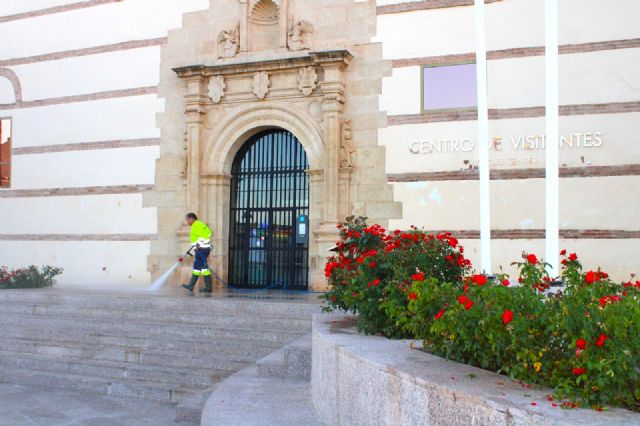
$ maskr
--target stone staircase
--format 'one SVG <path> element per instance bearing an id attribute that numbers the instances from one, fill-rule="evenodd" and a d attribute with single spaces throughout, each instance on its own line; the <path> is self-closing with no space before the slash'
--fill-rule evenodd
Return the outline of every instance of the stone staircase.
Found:
<path id="1" fill-rule="evenodd" d="M 319 304 L 312 300 L 271 300 L 219 297 L 175 297 L 134 293 L 115 293 L 46 289 L 42 290 L 2 290 L 0 296 L 0 382 L 56 389 L 87 392 L 176 403 L 202 393 L 220 381 L 311 331 L 311 314 L 319 312 Z"/>
<path id="2" fill-rule="evenodd" d="M 323 424 L 316 415 L 311 398 L 311 369 L 312 339 L 309 333 L 261 359 L 254 365 L 245 368 L 227 378 L 216 386 L 208 397 L 200 420 L 202 426 L 230 425 L 239 426 L 254 426 L 258 424 L 264 426 L 322 426 Z"/>

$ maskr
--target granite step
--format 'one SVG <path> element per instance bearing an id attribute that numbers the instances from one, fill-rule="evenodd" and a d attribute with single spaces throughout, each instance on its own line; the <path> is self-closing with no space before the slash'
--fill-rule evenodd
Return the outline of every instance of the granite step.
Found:
<path id="1" fill-rule="evenodd" d="M 4 329 L 0 335 L 0 348 L 5 346 L 14 350 L 23 352 L 46 353 L 56 353 L 62 356 L 73 356 L 93 358 L 99 353 L 109 349 L 109 352 L 104 352 L 105 359 L 109 359 L 117 361 L 125 361 L 129 358 L 143 352 L 152 354 L 156 352 L 187 353 L 191 355 L 212 356 L 225 356 L 235 354 L 243 354 L 238 360 L 259 358 L 282 346 L 277 342 L 251 342 L 232 340 L 225 340 L 189 341 L 170 338 L 156 339 L 93 335 L 84 333 L 66 333 L 62 330 L 52 330 L 17 328 Z"/>
<path id="2" fill-rule="evenodd" d="M 62 358 L 49 355 L 17 353 L 0 350 L 0 368 L 11 369 L 25 369 L 33 371 L 39 371 L 74 374 L 84 376 L 108 379 L 128 379 L 171 384 L 176 387 L 185 386 L 208 387 L 216 383 L 222 378 L 228 376 L 232 370 L 220 370 L 200 368 L 181 368 L 173 366 L 168 367 L 109 361 L 79 359 L 75 358 Z"/>
<path id="3" fill-rule="evenodd" d="M 105 294 L 94 291 L 62 289 L 39 289 L 37 290 L 3 290 L 0 294 L 0 302 L 21 303 L 40 305 L 61 305 L 110 310 L 144 310 L 169 312 L 178 311 L 207 314 L 212 312 L 230 314 L 234 316 L 261 317 L 270 317 L 309 318 L 320 311 L 320 303 L 303 303 L 299 301 L 247 299 L 237 299 L 206 297 L 175 297 L 151 294 L 142 292 L 115 294 L 111 293 Z"/>
<path id="4" fill-rule="evenodd" d="M 121 380 L 101 378 L 68 373 L 62 373 L 23 369 L 0 367 L 0 382 L 40 388 L 55 389 L 78 392 L 88 392 L 123 397 L 145 399 L 177 404 L 183 399 L 201 390 L 194 387 L 177 388 L 173 385 L 135 380 Z"/>
<path id="5" fill-rule="evenodd" d="M 90 319 L 129 322 L 137 321 L 144 322 L 169 322 L 174 324 L 201 325 L 221 327 L 225 326 L 242 329 L 248 329 L 267 330 L 276 328 L 293 331 L 303 331 L 308 329 L 311 323 L 310 319 L 305 319 L 274 316 L 260 316 L 260 321 L 256 321 L 256 316 L 247 317 L 240 315 L 230 315 L 218 312 L 195 313 L 188 311 L 171 311 L 167 312 L 155 310 L 143 310 L 139 309 L 135 311 L 97 308 L 89 308 L 56 304 L 36 304 L 25 302 L 0 302 L 0 315 L 17 314 L 39 316 L 62 316 L 69 319 Z"/>
<path id="6" fill-rule="evenodd" d="M 307 334 L 265 357 L 261 359 L 257 362 L 257 376 L 263 378 L 273 377 L 283 379 L 289 379 L 309 381 L 311 376 L 311 362 L 312 346 L 311 335 Z"/>
<path id="7" fill-rule="evenodd" d="M 62 318 L 55 316 L 38 316 L 22 314 L 0 314 L 0 320 L 5 327 L 37 328 L 41 327 L 47 329 L 73 331 L 91 334 L 154 338 L 175 337 L 194 339 L 240 339 L 248 341 L 264 341 L 281 343 L 287 339 L 291 340 L 300 335 L 300 331 L 280 330 L 258 330 L 251 328 L 223 328 L 199 325 L 166 323 L 160 322 L 123 322 L 104 320 L 81 321 L 71 318 Z M 255 322 L 260 322 L 258 317 Z"/>
<path id="8" fill-rule="evenodd" d="M 225 351 L 217 351 L 213 347 L 209 352 L 199 353 L 186 346 L 179 350 L 148 350 L 131 347 L 97 346 L 86 344 L 48 341 L 38 342 L 29 341 L 27 342 L 15 339 L 5 340 L 0 339 L 0 343 L 7 343 L 0 347 L 1 351 L 10 351 L 16 354 L 54 356 L 63 359 L 79 359 L 89 361 L 121 362 L 149 366 L 158 366 L 182 368 L 197 368 L 214 369 L 223 372 L 233 372 L 269 352 L 273 349 L 263 347 L 260 351 L 245 353 L 241 347 L 227 347 Z"/>

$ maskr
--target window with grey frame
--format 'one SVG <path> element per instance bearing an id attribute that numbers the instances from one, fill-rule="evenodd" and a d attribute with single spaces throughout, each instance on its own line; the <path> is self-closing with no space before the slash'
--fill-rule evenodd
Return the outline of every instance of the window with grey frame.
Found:
<path id="1" fill-rule="evenodd" d="M 463 63 L 461 64 L 455 64 L 431 66 L 423 66 L 421 69 L 421 109 L 423 113 L 443 111 L 476 109 L 477 105 L 477 96 L 476 63 Z"/>

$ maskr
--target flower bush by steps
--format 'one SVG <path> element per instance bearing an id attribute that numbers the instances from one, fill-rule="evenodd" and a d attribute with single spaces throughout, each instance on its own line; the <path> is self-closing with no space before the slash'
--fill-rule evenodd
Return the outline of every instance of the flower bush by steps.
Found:
<path id="1" fill-rule="evenodd" d="M 416 229 L 405 232 L 396 232 L 389 234 L 379 225 L 367 226 L 364 218 L 348 218 L 349 222 L 340 228 L 340 240 L 337 244 L 337 254 L 330 258 L 325 268 L 325 275 L 329 278 L 332 285 L 330 291 L 324 295 L 331 307 L 358 314 L 358 330 L 367 333 L 375 333 L 380 332 L 390 337 L 403 337 L 406 333 L 404 325 L 407 321 L 406 314 L 410 300 L 415 296 L 409 290 L 412 278 L 432 277 L 441 282 L 459 282 L 468 271 L 470 263 L 464 256 L 462 247 L 459 246 L 457 240 L 449 235 L 432 236 Z"/>
<path id="2" fill-rule="evenodd" d="M 563 407 L 585 406 L 600 409 L 608 405 L 620 406 L 640 412 L 640 281 L 619 284 L 611 281 L 606 273 L 599 270 L 584 271 L 576 254 L 562 252 L 564 289 L 554 294 L 548 292 L 550 281 L 546 264 L 532 254 L 523 253 L 521 262 L 515 263 L 519 271 L 519 284 L 513 286 L 504 274 L 491 279 L 483 274 L 472 274 L 470 262 L 463 255 L 464 251 L 452 235 L 429 235 L 416 229 L 406 233 L 396 231 L 388 233 L 379 226 L 368 227 L 362 217 L 341 225 L 337 254 L 328 260 L 326 271 L 331 287 L 326 296 L 329 310 L 338 309 L 358 314 L 358 329 L 366 333 L 380 333 L 390 337 L 410 337 L 423 339 L 427 351 L 446 358 L 506 374 L 515 379 L 553 388 L 555 394 L 548 398 L 566 399 Z"/>
<path id="3" fill-rule="evenodd" d="M 9 271 L 7 267 L 0 267 L 0 289 L 42 288 L 53 286 L 55 282 L 54 278 L 62 273 L 64 269 L 50 266 L 44 266 L 39 269 L 34 265 L 25 268 Z"/>

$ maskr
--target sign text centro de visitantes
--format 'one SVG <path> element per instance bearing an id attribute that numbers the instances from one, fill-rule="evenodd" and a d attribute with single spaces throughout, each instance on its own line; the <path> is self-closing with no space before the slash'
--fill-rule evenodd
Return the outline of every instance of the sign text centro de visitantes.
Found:
<path id="1" fill-rule="evenodd" d="M 414 141 L 409 144 L 409 151 L 413 154 L 464 153 L 472 152 L 475 148 L 475 141 L 471 138 L 465 138 L 461 139 L 442 139 L 436 140 Z M 505 145 L 508 144 L 512 146 L 514 150 L 540 150 L 545 148 L 545 135 L 540 134 L 538 135 L 531 135 L 511 136 L 507 139 L 500 136 L 494 137 L 490 139 L 488 148 L 497 151 L 502 151 Z M 561 148 L 597 148 L 602 146 L 602 132 L 576 132 L 565 136 L 561 136 L 559 144 Z"/>

